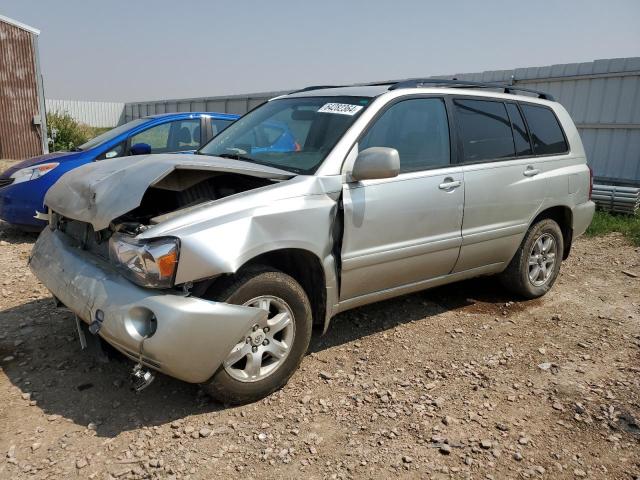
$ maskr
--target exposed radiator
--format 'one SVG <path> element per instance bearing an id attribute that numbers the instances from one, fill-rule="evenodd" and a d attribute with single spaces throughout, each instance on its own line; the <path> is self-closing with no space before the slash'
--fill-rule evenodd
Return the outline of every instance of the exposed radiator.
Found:
<path id="1" fill-rule="evenodd" d="M 635 215 L 640 207 L 640 187 L 636 187 L 609 185 L 605 185 L 593 184 L 592 200 L 602 209 L 610 211 Z"/>

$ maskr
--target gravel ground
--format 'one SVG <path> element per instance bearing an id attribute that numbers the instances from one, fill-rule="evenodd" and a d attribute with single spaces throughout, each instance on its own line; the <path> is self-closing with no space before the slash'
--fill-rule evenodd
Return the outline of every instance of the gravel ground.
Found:
<path id="1" fill-rule="evenodd" d="M 230 409 L 212 402 L 195 387 L 161 376 L 146 390 L 136 395 L 128 387 L 129 363 L 116 359 L 106 362 L 80 351 L 72 315 L 55 309 L 49 295 L 25 266 L 33 239 L 0 223 L 0 260 L 4 271 L 0 287 L 0 478 L 277 478 L 551 478 L 640 479 L 640 277 L 640 250 L 618 236 L 579 240 L 552 291 L 542 299 L 520 303 L 505 294 L 493 279 L 474 280 L 365 307 L 337 316 L 327 335 L 315 338 L 301 368 L 284 389 L 255 404 Z"/>

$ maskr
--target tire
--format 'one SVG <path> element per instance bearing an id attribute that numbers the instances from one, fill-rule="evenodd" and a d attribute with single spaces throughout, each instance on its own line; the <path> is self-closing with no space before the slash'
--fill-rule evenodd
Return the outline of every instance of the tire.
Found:
<path id="1" fill-rule="evenodd" d="M 242 305 L 261 296 L 260 305 L 250 304 L 264 309 L 266 301 L 271 311 L 270 320 L 276 319 L 276 313 L 282 318 L 288 315 L 292 318 L 289 324 L 277 332 L 273 333 L 279 326 L 274 324 L 269 338 L 262 324 L 258 330 L 248 332 L 231 351 L 225 362 L 207 382 L 202 385 L 203 389 L 216 400 L 224 404 L 244 404 L 263 398 L 284 386 L 299 366 L 308 348 L 312 331 L 312 311 L 310 303 L 302 287 L 291 276 L 267 267 L 253 267 L 214 285 L 211 291 L 206 293 L 204 298 L 233 304 Z M 246 376 L 246 372 L 255 372 L 255 368 L 250 368 L 250 361 L 260 356 L 263 360 L 254 360 L 265 366 L 258 371 L 268 370 L 267 374 L 258 373 L 254 378 Z M 266 350 L 271 349 L 280 353 L 284 350 L 281 345 L 288 345 L 287 353 L 279 360 Z M 255 349 L 254 353 L 249 352 L 232 365 L 226 365 L 238 357 L 230 355 L 237 351 L 240 356 L 246 349 Z M 263 339 L 269 344 L 256 346 L 254 340 L 259 342 Z"/>
<path id="2" fill-rule="evenodd" d="M 500 276 L 502 284 L 511 291 L 528 299 L 538 298 L 547 293 L 556 281 L 560 268 L 564 249 L 563 236 L 559 226 L 553 219 L 543 219 L 530 227 L 518 250 L 508 266 Z M 539 247 L 544 244 L 553 246 L 554 260 L 553 265 L 547 263 L 551 256 L 551 246 L 545 252 Z M 538 271 L 535 264 L 530 266 L 530 260 L 537 263 Z M 547 242 L 552 238 L 552 244 Z"/>

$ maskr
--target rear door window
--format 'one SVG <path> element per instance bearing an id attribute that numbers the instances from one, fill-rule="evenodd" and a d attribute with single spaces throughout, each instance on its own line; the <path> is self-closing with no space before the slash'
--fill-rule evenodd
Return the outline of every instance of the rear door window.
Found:
<path id="1" fill-rule="evenodd" d="M 514 141 L 510 121 L 504 103 L 494 101 L 459 99 L 455 99 L 456 117 L 459 127 L 463 149 L 463 157 L 465 162 L 476 162 L 511 157 L 515 157 Z"/>
<path id="2" fill-rule="evenodd" d="M 527 156 L 532 154 L 532 152 L 528 133 L 522 116 L 516 104 L 511 103 L 507 103 L 506 106 L 512 124 L 514 140 L 517 156 Z"/>
<path id="3" fill-rule="evenodd" d="M 401 101 L 391 106 L 374 123 L 359 142 L 359 151 L 372 147 L 387 147 L 396 149 L 400 154 L 400 172 L 408 172 L 449 165 L 450 161 L 450 143 L 449 130 L 446 109 L 442 98 L 416 98 Z"/>
<path id="4" fill-rule="evenodd" d="M 564 153 L 568 151 L 568 147 L 560 125 L 555 115 L 552 110 L 546 107 L 527 104 L 521 104 L 522 110 L 530 130 L 533 146 L 534 154 L 539 155 L 547 155 Z"/>
<path id="5" fill-rule="evenodd" d="M 171 126 L 172 130 L 170 140 L 169 151 L 183 151 L 194 150 L 200 147 L 201 139 L 201 123 L 199 118 L 197 119 L 189 119 L 171 122 Z"/>

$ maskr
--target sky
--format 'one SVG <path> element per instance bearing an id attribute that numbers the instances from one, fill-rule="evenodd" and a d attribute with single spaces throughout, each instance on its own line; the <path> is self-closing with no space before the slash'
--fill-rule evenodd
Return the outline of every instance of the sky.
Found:
<path id="1" fill-rule="evenodd" d="M 222 1 L 212 0 L 0 0 L 0 13 L 41 30 L 39 45 L 46 97 L 58 99 L 132 101 L 226 95 L 292 89 L 311 85 L 348 83 L 588 61 L 603 58 L 640 56 L 640 0 L 527 0 L 437 0 L 321 0 Z"/>

